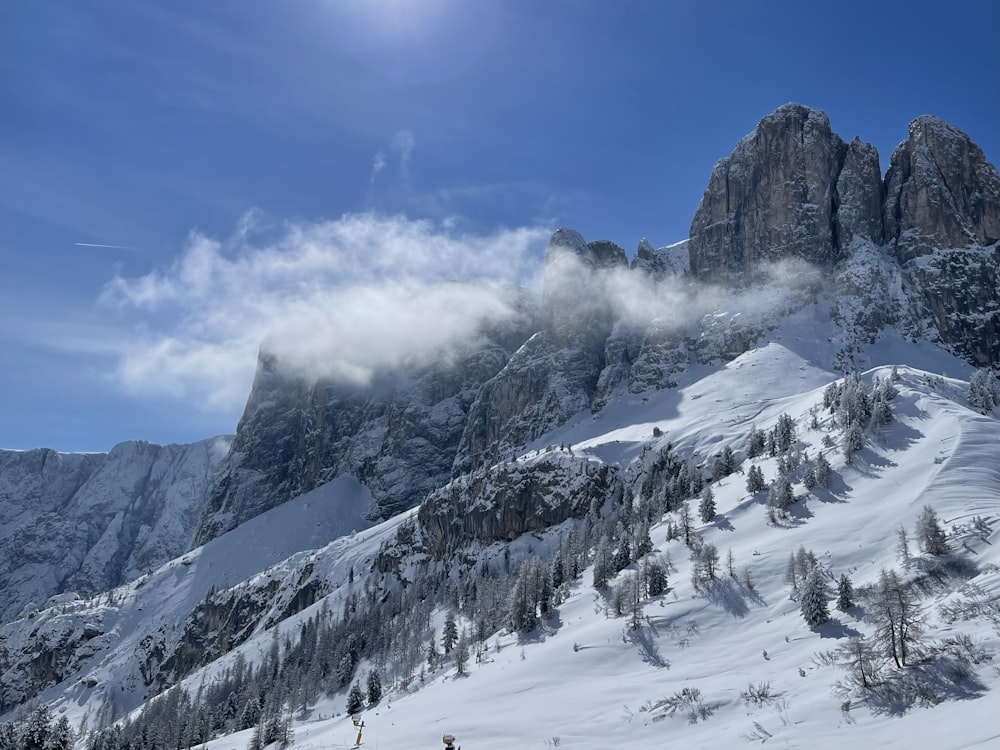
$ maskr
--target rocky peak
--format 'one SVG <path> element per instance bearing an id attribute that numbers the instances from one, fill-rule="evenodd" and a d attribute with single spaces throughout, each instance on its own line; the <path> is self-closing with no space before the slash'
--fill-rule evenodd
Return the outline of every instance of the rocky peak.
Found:
<path id="1" fill-rule="evenodd" d="M 828 116 L 822 111 L 798 104 L 786 104 L 763 118 L 752 132 L 739 141 L 731 155 L 717 162 L 690 229 L 690 269 L 696 277 L 724 278 L 739 284 L 763 264 L 794 257 L 824 266 L 833 265 L 842 255 L 855 232 L 877 241 L 881 236 L 879 161 L 875 147 L 857 141 L 848 146 L 831 129 Z"/>
<path id="2" fill-rule="evenodd" d="M 961 130 L 935 117 L 924 115 L 909 124 L 909 137 L 894 150 L 886 176 L 884 217 L 887 241 L 893 245 L 900 260 L 905 262 L 915 257 L 929 254 L 936 248 L 959 248 L 971 245 L 988 246 L 1000 241 L 1000 177 L 995 167 L 987 162 L 982 150 Z"/>
<path id="3" fill-rule="evenodd" d="M 649 275 L 655 280 L 659 280 L 669 275 L 679 275 L 686 274 L 689 270 L 688 239 L 657 249 L 644 237 L 639 243 L 630 267 L 634 271 L 642 272 Z"/>

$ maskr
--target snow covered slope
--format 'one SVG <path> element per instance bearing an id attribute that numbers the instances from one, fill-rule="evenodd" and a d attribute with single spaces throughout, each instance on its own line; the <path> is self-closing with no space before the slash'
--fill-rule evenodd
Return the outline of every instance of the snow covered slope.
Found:
<path id="1" fill-rule="evenodd" d="M 988 615 L 954 619 L 959 603 L 1000 595 L 1000 461 L 1000 421 L 966 407 L 968 367 L 935 347 L 895 339 L 880 350 L 886 361 L 863 374 L 865 384 L 894 378 L 893 421 L 868 434 L 867 444 L 848 465 L 842 451 L 843 437 L 823 403 L 825 388 L 838 377 L 815 363 L 816 321 L 805 315 L 775 331 L 770 343 L 721 367 L 705 368 L 676 389 L 618 400 L 597 415 L 583 415 L 525 449 L 522 461 L 532 461 L 554 445 L 565 445 L 576 459 L 633 470 L 670 442 L 678 453 L 705 461 L 728 446 L 742 454 L 749 429 L 771 430 L 783 413 L 795 420 L 799 452 L 816 457 L 822 450 L 834 468 L 829 487 L 807 490 L 793 473 L 796 502 L 787 518 L 769 522 L 765 493 L 753 496 L 746 489 L 747 459 L 737 472 L 712 484 L 718 515 L 713 523 L 695 523 L 700 538 L 734 560 L 736 579 L 723 572 L 712 584 L 693 585 L 691 551 L 667 533 L 679 516 L 669 512 L 650 527 L 655 552 L 671 559 L 670 590 L 645 602 L 639 625 L 614 613 L 613 596 L 593 589 L 589 567 L 569 588 L 566 600 L 531 633 L 491 632 L 481 659 L 460 676 L 450 661 L 407 684 L 396 674 L 379 704 L 363 712 L 366 744 L 388 747 L 430 747 L 449 731 L 466 747 L 503 748 L 512 746 L 600 748 L 623 741 L 647 746 L 667 740 L 705 749 L 771 740 L 793 747 L 891 746 L 893 742 L 943 748 L 995 747 L 998 732 L 989 717 L 1000 679 L 994 666 L 1000 634 Z M 352 504 L 360 530 L 368 497 L 345 484 L 282 505 L 106 598 L 103 603 L 64 603 L 68 614 L 40 613 L 32 629 L 98 628 L 106 645 L 64 682 L 42 695 L 74 722 L 93 721 L 110 695 L 121 711 L 137 707 L 143 696 L 142 656 L 157 637 L 167 651 L 182 638 L 175 625 L 215 586 L 262 591 L 267 580 L 276 582 L 255 627 L 234 651 L 194 671 L 181 683 L 193 691 L 216 680 L 239 659 L 258 665 L 278 638 L 296 640 L 308 618 L 341 611 L 353 591 L 391 589 L 394 576 L 373 570 L 373 560 L 416 517 L 413 511 L 308 553 L 343 520 L 332 499 Z M 862 606 L 833 614 L 828 624 L 809 629 L 784 578 L 790 552 L 809 549 L 833 579 L 847 573 L 858 590 L 877 582 L 882 569 L 902 568 L 895 549 L 897 527 L 911 529 L 927 504 L 937 510 L 955 550 L 947 565 L 919 552 L 903 576 L 923 584 L 920 608 L 926 622 L 925 647 L 967 635 L 984 656 L 968 680 L 946 685 L 938 705 L 893 707 L 837 691 L 848 677 L 833 653 L 852 636 L 874 632 Z M 357 731 L 344 713 L 345 691 L 339 691 L 295 713 L 293 748 L 350 747 Z M 525 536 L 506 546 L 511 563 L 553 551 L 559 529 Z M 304 569 L 323 584 L 323 595 L 284 620 L 277 616 L 302 587 Z M 464 553 L 487 564 L 500 558 L 505 545 L 470 546 Z M 0 634 L 8 655 L 22 645 L 23 631 L 9 625 Z M 245 747 L 249 730 L 208 743 L 218 750 Z M 780 456 L 754 459 L 768 481 L 777 476 Z M 429 563 L 422 553 L 404 560 L 404 576 Z M 754 685 L 770 695 L 757 703 L 740 696 Z M 356 670 L 357 681 L 374 663 L 363 661 Z"/>

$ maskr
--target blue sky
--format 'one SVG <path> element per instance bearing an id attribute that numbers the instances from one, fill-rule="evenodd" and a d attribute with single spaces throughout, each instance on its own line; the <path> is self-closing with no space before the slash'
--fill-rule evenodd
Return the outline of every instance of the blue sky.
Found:
<path id="1" fill-rule="evenodd" d="M 414 282 L 477 275 L 533 284 L 548 232 L 561 225 L 576 228 L 588 239 L 611 238 L 631 253 L 642 236 L 659 246 L 684 238 L 713 166 L 766 113 L 791 100 L 822 108 L 839 135 L 876 144 L 884 167 L 912 118 L 930 112 L 968 132 L 997 164 L 1000 12 L 995 2 L 845 2 L 822 6 L 798 2 L 643 2 L 408 0 L 314 0 L 116 1 L 8 0 L 0 6 L 0 348 L 0 447 L 106 450 L 120 440 L 186 441 L 234 431 L 252 378 L 260 338 L 299 342 L 324 325 L 348 337 L 321 341 L 320 356 L 337 358 L 337 347 L 421 333 L 406 326 L 405 304 L 449 307 Z M 354 371 L 378 362 L 385 351 L 343 365 Z"/>

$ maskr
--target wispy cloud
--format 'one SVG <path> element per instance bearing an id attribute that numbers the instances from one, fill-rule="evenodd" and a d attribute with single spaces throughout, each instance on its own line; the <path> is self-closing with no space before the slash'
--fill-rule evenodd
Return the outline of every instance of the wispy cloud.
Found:
<path id="1" fill-rule="evenodd" d="M 400 176 L 406 180 L 409 176 L 409 166 L 412 154 L 416 144 L 415 135 L 409 130 L 401 130 L 394 135 L 391 144 L 391 149 L 398 159 L 399 165 Z"/>
<path id="2" fill-rule="evenodd" d="M 208 409 L 233 412 L 245 401 L 260 344 L 305 375 L 365 383 L 379 367 L 445 357 L 476 335 L 484 322 L 501 320 L 517 314 L 500 283 L 535 283 L 550 231 L 546 226 L 503 229 L 490 234 L 463 233 L 450 224 L 358 213 L 325 222 L 289 224 L 276 242 L 254 243 L 254 215 L 246 218 L 226 241 L 194 233 L 172 265 L 137 278 L 114 277 L 105 287 L 100 300 L 104 306 L 120 310 L 133 326 L 120 340 L 116 375 L 129 391 L 181 397 Z M 453 280 L 474 278 L 498 284 L 454 284 Z"/>
<path id="3" fill-rule="evenodd" d="M 390 160 L 395 164 L 397 178 L 404 183 L 408 183 L 410 178 L 410 164 L 416 143 L 416 138 L 411 130 L 404 129 L 395 133 L 388 144 L 388 157 L 385 150 L 380 149 L 375 153 L 369 180 L 370 185 L 374 185 L 376 181 L 390 164 Z"/>
<path id="4" fill-rule="evenodd" d="M 381 150 L 376 152 L 375 156 L 374 156 L 372 168 L 370 176 L 370 184 L 374 184 L 379 174 L 383 171 L 387 164 L 383 153 Z"/>

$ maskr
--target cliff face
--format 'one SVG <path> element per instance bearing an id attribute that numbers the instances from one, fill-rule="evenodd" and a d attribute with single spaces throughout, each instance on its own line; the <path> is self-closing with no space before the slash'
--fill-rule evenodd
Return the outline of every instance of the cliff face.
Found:
<path id="1" fill-rule="evenodd" d="M 690 268 L 697 278 L 721 278 L 733 281 L 744 280 L 766 262 L 794 258 L 829 267 L 841 258 L 855 233 L 877 242 L 881 241 L 880 173 L 876 149 L 857 140 L 848 146 L 831 130 L 828 117 L 822 111 L 789 103 L 762 119 L 753 132 L 740 141 L 730 156 L 717 162 L 690 229 Z"/>
<path id="2" fill-rule="evenodd" d="M 368 387 L 308 381 L 286 372 L 272 355 L 261 355 L 255 382 L 224 469 L 209 498 L 208 511 L 197 538 L 203 542 L 259 514 L 340 475 L 353 475 L 370 489 L 375 503 L 368 513 L 373 520 L 384 519 L 415 505 L 430 491 L 448 480 L 470 408 L 484 384 L 505 366 L 514 351 L 537 329 L 539 312 L 532 296 L 517 291 L 513 302 L 520 315 L 482 331 L 481 336 L 449 361 L 382 372 Z"/>
<path id="3" fill-rule="evenodd" d="M 160 446 L 142 442 L 126 442 L 106 454 L 64 454 L 44 449 L 29 451 L 0 451 L 0 622 L 10 620 L 30 604 L 42 606 L 49 597 L 71 590 L 86 595 L 106 591 L 189 550 L 204 507 L 204 499 L 228 448 L 228 440 L 214 439 L 188 445 Z"/>
<path id="4" fill-rule="evenodd" d="M 457 476 L 490 464 L 577 414 L 591 408 L 601 373 L 605 366 L 605 344 L 614 324 L 614 316 L 602 286 L 604 275 L 618 272 L 628 273 L 628 261 L 623 249 L 609 241 L 587 242 L 574 230 L 561 229 L 554 233 L 547 250 L 543 297 L 543 326 L 510 359 L 498 374 L 483 385 L 470 410 L 454 465 L 453 475 Z"/>
<path id="5" fill-rule="evenodd" d="M 1000 175 L 964 132 L 934 117 L 919 117 L 909 125 L 909 137 L 895 150 L 883 181 L 875 148 L 855 138 L 848 146 L 832 131 L 825 113 L 792 103 L 763 118 L 754 131 L 739 142 L 731 155 L 717 163 L 691 226 L 690 267 L 695 278 L 721 280 L 735 286 L 756 283 L 758 270 L 769 261 L 800 259 L 826 270 L 850 259 L 858 243 L 892 248 L 911 319 L 930 318 L 932 338 L 978 367 L 1000 362 L 1000 245 Z M 880 315 L 884 325 L 893 315 Z"/>
<path id="6" fill-rule="evenodd" d="M 924 115 L 910 123 L 909 136 L 893 153 L 885 180 L 886 198 L 884 212 L 887 239 L 921 305 L 933 319 L 940 342 L 959 355 L 982 368 L 1000 362 L 1000 176 L 995 167 L 987 162 L 981 149 L 962 131 L 936 118 Z"/>
<path id="7" fill-rule="evenodd" d="M 528 460 L 497 464 L 465 475 L 432 492 L 420 506 L 417 517 L 427 553 L 440 557 L 474 540 L 484 544 L 513 540 L 527 532 L 540 531 L 571 518 L 583 518 L 595 503 L 598 508 L 606 502 L 616 503 L 622 497 L 623 487 L 618 468 L 605 464 L 595 468 L 586 459 L 577 459 L 561 451 L 553 450 Z"/>

